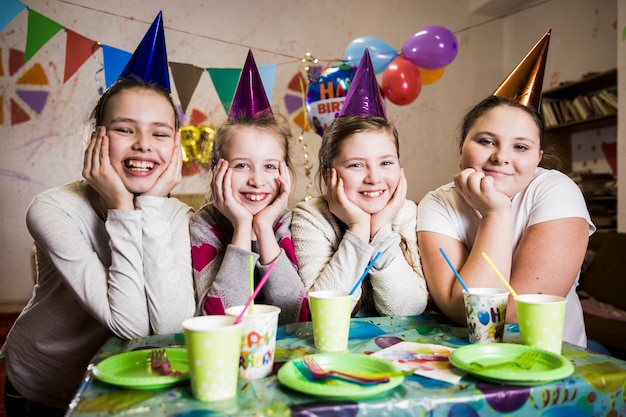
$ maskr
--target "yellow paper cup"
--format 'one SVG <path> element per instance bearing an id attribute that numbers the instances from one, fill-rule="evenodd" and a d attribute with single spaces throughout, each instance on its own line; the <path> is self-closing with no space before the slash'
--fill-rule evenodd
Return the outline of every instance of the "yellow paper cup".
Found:
<path id="1" fill-rule="evenodd" d="M 348 342 L 350 322 L 352 307 L 352 298 L 347 291 L 315 291 L 308 294 L 308 298 L 311 314 L 313 326 L 314 343 L 317 349 L 324 352 L 335 352 L 346 351 L 348 347 Z"/>
<path id="2" fill-rule="evenodd" d="M 515 299 L 521 342 L 525 345 L 539 348 L 559 354 L 561 353 L 565 313 L 567 300 L 563 297 L 544 294 L 521 294 Z"/>
<path id="3" fill-rule="evenodd" d="M 235 317 L 219 315 L 201 316 L 188 319 L 182 322 L 187 350 L 191 385 L 193 396 L 200 400 L 210 402 L 230 399 L 236 395 L 237 389 L 240 349 L 242 324 L 234 324 Z"/>
<path id="4" fill-rule="evenodd" d="M 502 342 L 504 333 L 504 329 L 506 314 L 506 310 L 509 294 L 507 290 L 496 288 L 468 288 L 469 292 L 463 291 L 468 331 L 468 338 L 470 343 L 491 343 Z"/>
<path id="5" fill-rule="evenodd" d="M 245 379 L 256 379 L 268 376 L 272 373 L 274 361 L 276 337 L 280 308 L 273 305 L 253 304 L 247 310 L 242 319 L 242 324 L 241 347 L 239 365 L 239 377 Z M 230 316 L 237 317 L 245 306 L 235 306 L 226 309 L 225 313 Z"/>

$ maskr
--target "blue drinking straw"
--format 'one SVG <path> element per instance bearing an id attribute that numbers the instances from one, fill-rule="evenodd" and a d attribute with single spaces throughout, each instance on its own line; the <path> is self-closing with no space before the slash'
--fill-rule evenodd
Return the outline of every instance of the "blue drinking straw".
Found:
<path id="1" fill-rule="evenodd" d="M 362 275 L 358 280 L 355 285 L 349 293 L 350 297 L 352 295 L 361 284 L 381 254 L 379 250 L 375 255 L 368 265 L 365 269 Z"/>
<path id="2" fill-rule="evenodd" d="M 442 248 L 439 248 L 440 251 L 453 272 L 465 291 L 469 292 L 468 288 L 467 287 L 456 269 L 452 264 L 451 262 Z"/>

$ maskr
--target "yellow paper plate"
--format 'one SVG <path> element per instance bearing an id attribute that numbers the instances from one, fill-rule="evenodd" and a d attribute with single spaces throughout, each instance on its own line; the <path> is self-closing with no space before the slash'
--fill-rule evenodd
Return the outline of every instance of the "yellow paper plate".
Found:
<path id="1" fill-rule="evenodd" d="M 187 352 L 185 348 L 165 348 L 166 352 L 171 364 L 171 368 L 182 373 L 178 375 L 163 376 L 151 369 L 150 358 L 151 350 L 141 350 L 126 352 L 112 356 L 102 361 L 96 365 L 93 371 L 95 377 L 104 382 L 114 385 L 137 389 L 156 389 L 174 385 L 182 381 L 189 379 L 189 369 L 188 365 Z"/>
<path id="2" fill-rule="evenodd" d="M 304 377 L 294 365 L 294 361 L 303 361 L 300 357 L 291 360 L 281 367 L 277 375 L 279 381 L 286 386 L 297 391 L 316 396 L 337 399 L 353 399 L 377 396 L 386 392 L 400 385 L 405 378 L 402 376 L 392 376 L 388 382 L 374 385 L 359 385 L 339 380 L 331 379 L 316 381 L 311 381 Z M 346 353 L 336 353 L 334 354 L 318 354 L 310 355 L 326 370 L 335 370 L 350 373 L 360 374 L 375 373 L 392 373 L 401 371 L 390 361 L 362 354 Z"/>

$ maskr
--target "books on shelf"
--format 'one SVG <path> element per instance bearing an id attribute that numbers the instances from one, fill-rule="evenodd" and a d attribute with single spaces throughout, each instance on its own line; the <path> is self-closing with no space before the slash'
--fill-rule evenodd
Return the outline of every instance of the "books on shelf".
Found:
<path id="1" fill-rule="evenodd" d="M 617 114 L 617 108 L 618 104 L 616 91 L 605 89 L 596 92 L 585 94 L 580 94 L 572 98 L 565 98 L 561 99 L 544 97 L 541 104 L 541 110 L 547 127 L 554 127 L 566 123 L 584 120 L 595 117 Z"/>

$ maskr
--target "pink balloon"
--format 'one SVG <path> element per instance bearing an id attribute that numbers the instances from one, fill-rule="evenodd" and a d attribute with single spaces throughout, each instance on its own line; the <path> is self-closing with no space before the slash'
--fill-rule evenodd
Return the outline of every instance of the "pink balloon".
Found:
<path id="1" fill-rule="evenodd" d="M 421 76 L 418 68 L 404 57 L 400 55 L 393 60 L 383 72 L 382 83 L 383 95 L 390 101 L 397 105 L 407 105 L 414 101 L 419 95 L 422 87 Z"/>
<path id="2" fill-rule="evenodd" d="M 458 52 L 458 43 L 455 35 L 449 30 L 440 26 L 429 26 L 422 29 L 414 34 L 406 40 L 402 48 L 402 53 L 404 57 L 415 65 L 427 69 L 436 69 L 445 67 L 453 61 Z"/>

